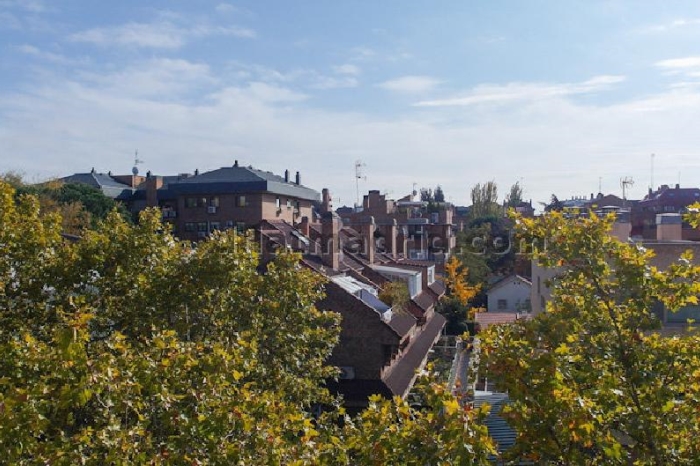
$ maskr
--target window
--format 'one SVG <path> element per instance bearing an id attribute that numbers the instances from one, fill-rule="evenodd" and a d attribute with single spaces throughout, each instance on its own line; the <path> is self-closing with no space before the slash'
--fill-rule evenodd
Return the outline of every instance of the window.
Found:
<path id="1" fill-rule="evenodd" d="M 197 223 L 197 231 L 200 232 L 206 232 L 208 231 L 208 227 L 207 222 L 201 222 Z"/>
<path id="2" fill-rule="evenodd" d="M 197 198 L 191 197 L 189 197 L 185 199 L 185 206 L 188 208 L 193 208 L 197 206 Z"/>
<path id="3" fill-rule="evenodd" d="M 506 299 L 498 299 L 497 304 L 497 309 L 500 310 L 507 310 L 508 305 Z"/>
<path id="4" fill-rule="evenodd" d="M 185 231 L 188 232 L 192 232 L 196 231 L 196 223 L 188 222 L 186 223 L 185 224 Z"/>
<path id="5" fill-rule="evenodd" d="M 275 202 L 276 207 L 278 210 L 281 206 L 281 201 L 279 197 L 276 197 Z"/>
<path id="6" fill-rule="evenodd" d="M 240 207 L 245 207 L 247 206 L 246 197 L 243 195 L 239 195 L 237 201 L 237 206 Z"/>
<path id="7" fill-rule="evenodd" d="M 292 207 L 292 201 L 291 199 L 287 199 L 286 203 L 287 209 L 291 209 Z"/>
<path id="8" fill-rule="evenodd" d="M 226 228 L 229 229 L 234 227 L 234 221 L 230 220 L 226 222 Z"/>
<path id="9" fill-rule="evenodd" d="M 236 229 L 241 233 L 245 232 L 246 228 L 246 226 L 245 222 L 237 222 L 236 225 Z"/>
<path id="10" fill-rule="evenodd" d="M 210 231 L 220 230 L 220 223 L 218 222 L 210 222 Z"/>
<path id="11" fill-rule="evenodd" d="M 219 200 L 218 196 L 213 196 L 215 197 L 211 197 L 209 201 L 209 205 L 215 207 L 219 207 Z"/>

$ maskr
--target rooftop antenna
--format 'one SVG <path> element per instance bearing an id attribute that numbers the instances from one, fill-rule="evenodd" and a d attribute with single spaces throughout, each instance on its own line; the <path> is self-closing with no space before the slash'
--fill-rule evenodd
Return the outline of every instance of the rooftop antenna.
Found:
<path id="1" fill-rule="evenodd" d="M 143 161 L 138 158 L 138 150 L 135 151 L 134 165 L 132 169 L 132 188 L 135 188 L 135 179 L 139 172 L 138 167 L 138 165 L 143 163 Z"/>
<path id="2" fill-rule="evenodd" d="M 651 169 L 650 187 L 650 191 L 652 191 L 653 193 L 654 187 L 654 161 L 655 155 L 653 152 L 650 157 Z"/>
<path id="3" fill-rule="evenodd" d="M 598 193 L 602 193 L 602 177 L 599 176 L 599 186 Z"/>
<path id="4" fill-rule="evenodd" d="M 355 206 L 357 209 L 360 205 L 360 201 L 359 182 L 360 179 L 366 181 L 366 176 L 364 176 L 362 169 L 366 165 L 360 160 L 356 160 L 355 165 L 355 169 L 356 191 L 356 202 Z"/>
<path id="5" fill-rule="evenodd" d="M 622 188 L 623 196 L 623 205 L 627 206 L 626 205 L 626 191 L 628 186 L 630 187 L 634 185 L 634 180 L 630 177 L 623 177 L 625 178 L 621 178 L 620 183 Z"/>

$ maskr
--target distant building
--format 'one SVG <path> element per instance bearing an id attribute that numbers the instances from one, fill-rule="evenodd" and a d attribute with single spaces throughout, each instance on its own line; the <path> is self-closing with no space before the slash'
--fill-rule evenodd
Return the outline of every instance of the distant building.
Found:
<path id="1" fill-rule="evenodd" d="M 325 287 L 326 297 L 317 304 L 318 308 L 339 313 L 342 318 L 340 340 L 328 362 L 341 370 L 341 379 L 328 381 L 329 390 L 343 395 L 346 408 L 356 411 L 367 406 L 369 396 L 375 394 L 390 398 L 395 396 L 406 397 L 425 362 L 430 349 L 438 338 L 445 323 L 444 317 L 435 312 L 436 305 L 445 292 L 445 286 L 436 278 L 434 262 L 408 260 L 380 249 L 375 234 L 377 226 L 371 217 L 359 225 L 357 230 L 343 225 L 341 219 L 332 209 L 330 193 L 324 188 L 318 222 L 307 216 L 295 227 L 284 220 L 267 220 L 260 223 L 257 232 L 264 258 L 271 259 L 279 248 L 289 248 L 302 254 L 302 264 L 326 277 L 328 281 Z M 401 312 L 381 300 L 380 296 L 386 285 L 398 280 L 406 284 L 410 300 Z M 389 236 L 396 233 L 395 228 L 388 231 Z"/>
<path id="2" fill-rule="evenodd" d="M 632 236 L 648 239 L 656 239 L 656 214 L 669 213 L 684 213 L 689 205 L 700 201 L 700 188 L 682 188 L 677 184 L 672 188 L 667 185 L 662 185 L 655 191 L 650 190 L 646 197 L 632 207 L 631 219 L 632 223 Z M 682 239 L 698 241 L 700 237 L 700 232 L 684 222 L 682 230 Z"/>
<path id="3" fill-rule="evenodd" d="M 344 225 L 359 229 L 371 216 L 374 220 L 376 238 L 382 240 L 380 246 L 385 250 L 390 250 L 405 258 L 420 260 L 429 260 L 444 264 L 456 246 L 456 230 L 453 221 L 453 205 L 445 202 L 428 202 L 417 200 L 410 195 L 398 200 L 388 199 L 377 190 L 371 190 L 363 199 L 363 203 L 360 209 L 339 208 L 337 212 L 342 217 Z"/>
<path id="4" fill-rule="evenodd" d="M 518 275 L 511 275 L 501 280 L 492 286 L 487 292 L 487 309 L 489 313 L 495 312 L 516 313 L 529 313 L 531 310 L 531 293 L 532 283 L 527 279 Z"/>
<path id="5" fill-rule="evenodd" d="M 134 187 L 143 181 L 144 177 L 120 176 L 113 176 L 110 171 L 108 174 L 96 172 L 94 168 L 89 173 L 76 173 L 59 179 L 60 182 L 71 184 L 84 184 L 99 189 L 107 197 L 127 203 L 131 201 L 135 191 Z"/>

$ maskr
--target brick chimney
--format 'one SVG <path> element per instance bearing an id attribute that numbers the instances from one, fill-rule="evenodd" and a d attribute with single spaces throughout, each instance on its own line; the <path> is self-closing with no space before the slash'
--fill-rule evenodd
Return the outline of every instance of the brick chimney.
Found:
<path id="1" fill-rule="evenodd" d="M 322 213 L 321 218 L 321 250 L 322 262 L 327 266 L 334 270 L 338 270 L 340 258 L 340 249 L 339 234 L 341 222 L 340 217 L 335 213 L 330 211 Z"/>
<path id="2" fill-rule="evenodd" d="M 158 197 L 157 190 L 161 188 L 163 184 L 163 178 L 160 176 L 151 176 L 146 179 L 146 198 L 148 207 L 158 207 Z"/>
<path id="3" fill-rule="evenodd" d="M 678 241 L 682 240 L 682 219 L 680 214 L 675 213 L 656 214 L 656 231 L 657 241 Z"/>
<path id="4" fill-rule="evenodd" d="M 363 242 L 363 253 L 370 264 L 374 264 L 375 254 L 375 248 L 376 248 L 374 235 L 376 227 L 375 222 L 373 216 L 369 216 L 366 220 L 361 226 Z"/>
<path id="5" fill-rule="evenodd" d="M 385 240 L 386 248 L 393 258 L 397 258 L 397 254 L 398 232 L 397 223 L 396 219 L 391 219 L 391 223 L 385 227 Z"/>
<path id="6" fill-rule="evenodd" d="M 300 172 L 298 171 L 297 170 L 295 180 L 297 185 L 301 185 L 301 181 Z"/>
<path id="7" fill-rule="evenodd" d="M 329 191 L 328 188 L 323 188 L 322 191 L 322 201 L 320 209 L 321 213 L 332 212 L 332 199 Z"/>
<path id="8" fill-rule="evenodd" d="M 307 237 L 310 237 L 310 226 L 309 217 L 307 216 L 303 216 L 299 224 L 297 224 L 297 227 L 300 232 Z"/>

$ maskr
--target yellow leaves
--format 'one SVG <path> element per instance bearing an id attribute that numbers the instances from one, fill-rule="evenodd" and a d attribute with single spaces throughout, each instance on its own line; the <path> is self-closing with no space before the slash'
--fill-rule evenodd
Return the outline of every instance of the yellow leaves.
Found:
<path id="1" fill-rule="evenodd" d="M 468 270 L 467 268 L 463 268 L 461 262 L 453 255 L 445 265 L 445 271 L 446 275 L 445 280 L 451 294 L 463 305 L 467 305 L 470 300 L 479 292 L 480 286 L 470 286 L 467 282 Z"/>
<path id="2" fill-rule="evenodd" d="M 446 401 L 445 401 L 444 405 L 445 411 L 448 415 L 452 415 L 460 409 L 460 407 L 459 403 L 456 398 L 453 398 Z"/>

